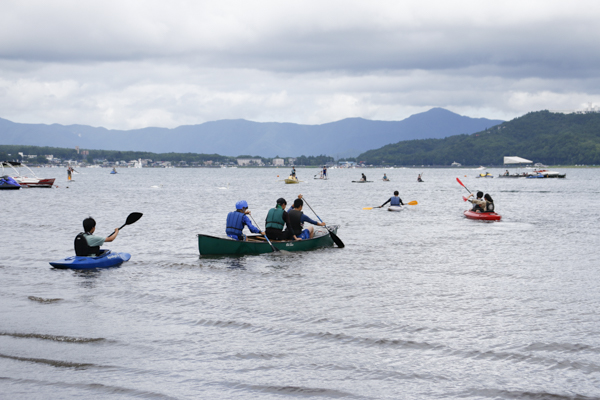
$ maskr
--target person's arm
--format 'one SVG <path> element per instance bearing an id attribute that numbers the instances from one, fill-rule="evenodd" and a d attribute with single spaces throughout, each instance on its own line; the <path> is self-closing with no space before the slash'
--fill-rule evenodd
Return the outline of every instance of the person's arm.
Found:
<path id="1" fill-rule="evenodd" d="M 114 232 L 103 241 L 106 242 L 112 242 L 117 237 L 119 230 L 118 228 L 115 228 Z"/>
<path id="2" fill-rule="evenodd" d="M 391 196 L 387 201 L 380 206 L 378 207 L 381 208 L 391 201 Z"/>
<path id="3" fill-rule="evenodd" d="M 311 218 L 304 214 L 302 214 L 301 221 L 302 223 L 307 222 L 311 223 L 311 224 L 320 226 L 324 226 L 327 225 L 323 222 L 317 222 L 311 219 Z"/>
<path id="4" fill-rule="evenodd" d="M 246 226 L 248 226 L 249 230 L 253 233 L 258 233 L 264 235 L 264 233 L 259 230 L 261 229 L 259 229 L 253 225 L 250 219 L 247 215 L 244 215 L 243 217 L 243 221 Z"/>
<path id="5" fill-rule="evenodd" d="M 405 205 L 402 200 L 403 199 L 399 198 L 400 202 L 401 205 Z"/>

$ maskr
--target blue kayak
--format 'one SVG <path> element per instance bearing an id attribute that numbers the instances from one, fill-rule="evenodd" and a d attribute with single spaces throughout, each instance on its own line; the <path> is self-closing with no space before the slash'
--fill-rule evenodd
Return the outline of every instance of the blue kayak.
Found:
<path id="1" fill-rule="evenodd" d="M 100 250 L 104 253 L 96 257 L 72 256 L 58 261 L 50 262 L 50 265 L 56 268 L 63 269 L 87 269 L 106 268 L 118 266 L 127 261 L 131 258 L 131 255 L 127 253 L 114 253 L 110 250 Z"/>

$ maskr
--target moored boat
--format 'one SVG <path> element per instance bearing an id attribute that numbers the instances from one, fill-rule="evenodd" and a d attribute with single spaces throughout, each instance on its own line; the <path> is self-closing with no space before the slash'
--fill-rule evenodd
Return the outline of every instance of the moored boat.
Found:
<path id="1" fill-rule="evenodd" d="M 240 241 L 227 237 L 220 237 L 202 234 L 198 234 L 198 246 L 200 255 L 255 255 L 259 254 L 272 253 L 273 251 L 269 243 L 260 236 L 248 236 L 248 241 Z M 296 241 L 270 241 L 276 249 L 293 252 L 300 251 L 307 251 L 325 247 L 333 247 L 334 242 L 329 233 L 323 233 L 319 236 L 317 231 L 312 239 Z M 328 226 L 334 234 L 337 232 L 337 226 Z"/>
<path id="2" fill-rule="evenodd" d="M 464 213 L 465 217 L 469 219 L 479 220 L 492 221 L 499 221 L 502 217 L 498 214 L 494 212 L 482 212 L 478 213 L 474 211 L 469 210 L 465 210 Z"/>
<path id="3" fill-rule="evenodd" d="M 67 257 L 67 258 L 49 263 L 55 268 L 64 269 L 91 269 L 116 267 L 127 261 L 131 258 L 131 255 L 127 253 L 121 253 L 113 252 L 110 250 L 101 250 L 102 253 L 98 256 L 94 257 L 76 256 Z"/>
<path id="4" fill-rule="evenodd" d="M 11 167 L 16 174 L 13 178 L 20 186 L 25 187 L 51 188 L 54 184 L 55 178 L 44 179 L 37 177 L 35 173 L 28 167 L 24 164 L 20 162 L 10 161 L 5 161 L 1 163 L 3 173 L 1 174 L 4 175 L 4 167 Z M 23 168 L 27 170 L 31 173 L 32 177 L 24 176 L 18 168 Z"/>

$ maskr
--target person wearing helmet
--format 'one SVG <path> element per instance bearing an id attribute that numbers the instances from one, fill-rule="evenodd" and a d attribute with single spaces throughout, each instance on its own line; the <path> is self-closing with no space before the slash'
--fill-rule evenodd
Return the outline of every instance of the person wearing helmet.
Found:
<path id="1" fill-rule="evenodd" d="M 267 236 L 270 240 L 285 240 L 286 235 L 283 230 L 286 225 L 288 231 L 290 228 L 289 215 L 285 210 L 287 203 L 285 199 L 279 198 L 276 202 L 276 206 L 268 211 L 266 219 L 266 227 L 265 231 Z"/>
<path id="2" fill-rule="evenodd" d="M 477 194 L 477 198 L 476 199 L 472 199 L 470 198 L 474 195 L 472 193 L 468 196 L 467 201 L 471 202 L 473 204 L 472 211 L 478 212 L 484 212 L 486 207 L 486 201 L 483 199 L 484 193 L 478 190 Z"/>
<path id="3" fill-rule="evenodd" d="M 249 217 L 245 215 L 250 213 L 247 202 L 244 200 L 236 202 L 236 210 L 229 213 L 227 217 L 226 234 L 230 237 L 237 240 L 245 241 L 248 238 L 243 233 L 244 226 L 247 226 L 252 233 L 261 233 L 264 237 L 264 232 L 262 232 L 252 224 Z"/>

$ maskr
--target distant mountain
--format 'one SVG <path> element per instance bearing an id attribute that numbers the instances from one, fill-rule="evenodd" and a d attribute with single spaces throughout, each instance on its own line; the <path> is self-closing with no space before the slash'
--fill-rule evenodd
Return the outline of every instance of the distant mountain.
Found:
<path id="1" fill-rule="evenodd" d="M 195 125 L 183 126 L 172 129 L 151 127 L 133 130 L 109 130 L 104 128 L 81 125 L 37 124 L 19 124 L 0 118 L 0 144 L 62 147 L 130 151 L 145 151 L 158 153 L 173 152 L 181 153 L 187 152 L 236 156 L 244 154 L 268 157 L 307 156 L 326 155 L 336 157 L 353 157 L 368 149 L 375 149 L 388 144 L 411 139 L 443 138 L 454 135 L 477 132 L 503 122 L 504 121 L 462 116 L 441 108 L 435 108 L 425 112 L 413 115 L 401 121 L 373 121 L 360 118 L 352 118 L 320 125 L 304 125 L 289 123 L 261 123 L 244 120 L 222 120 Z"/>
<path id="2" fill-rule="evenodd" d="M 360 154 L 358 160 L 375 165 L 449 165 L 455 161 L 465 165 L 502 165 L 504 156 L 519 156 L 537 162 L 548 164 L 577 165 L 575 164 L 600 165 L 600 113 L 570 114 L 552 113 L 548 111 L 539 111 L 530 113 L 486 130 L 469 135 L 458 135 L 440 139 L 411 140 L 389 145 Z"/>

